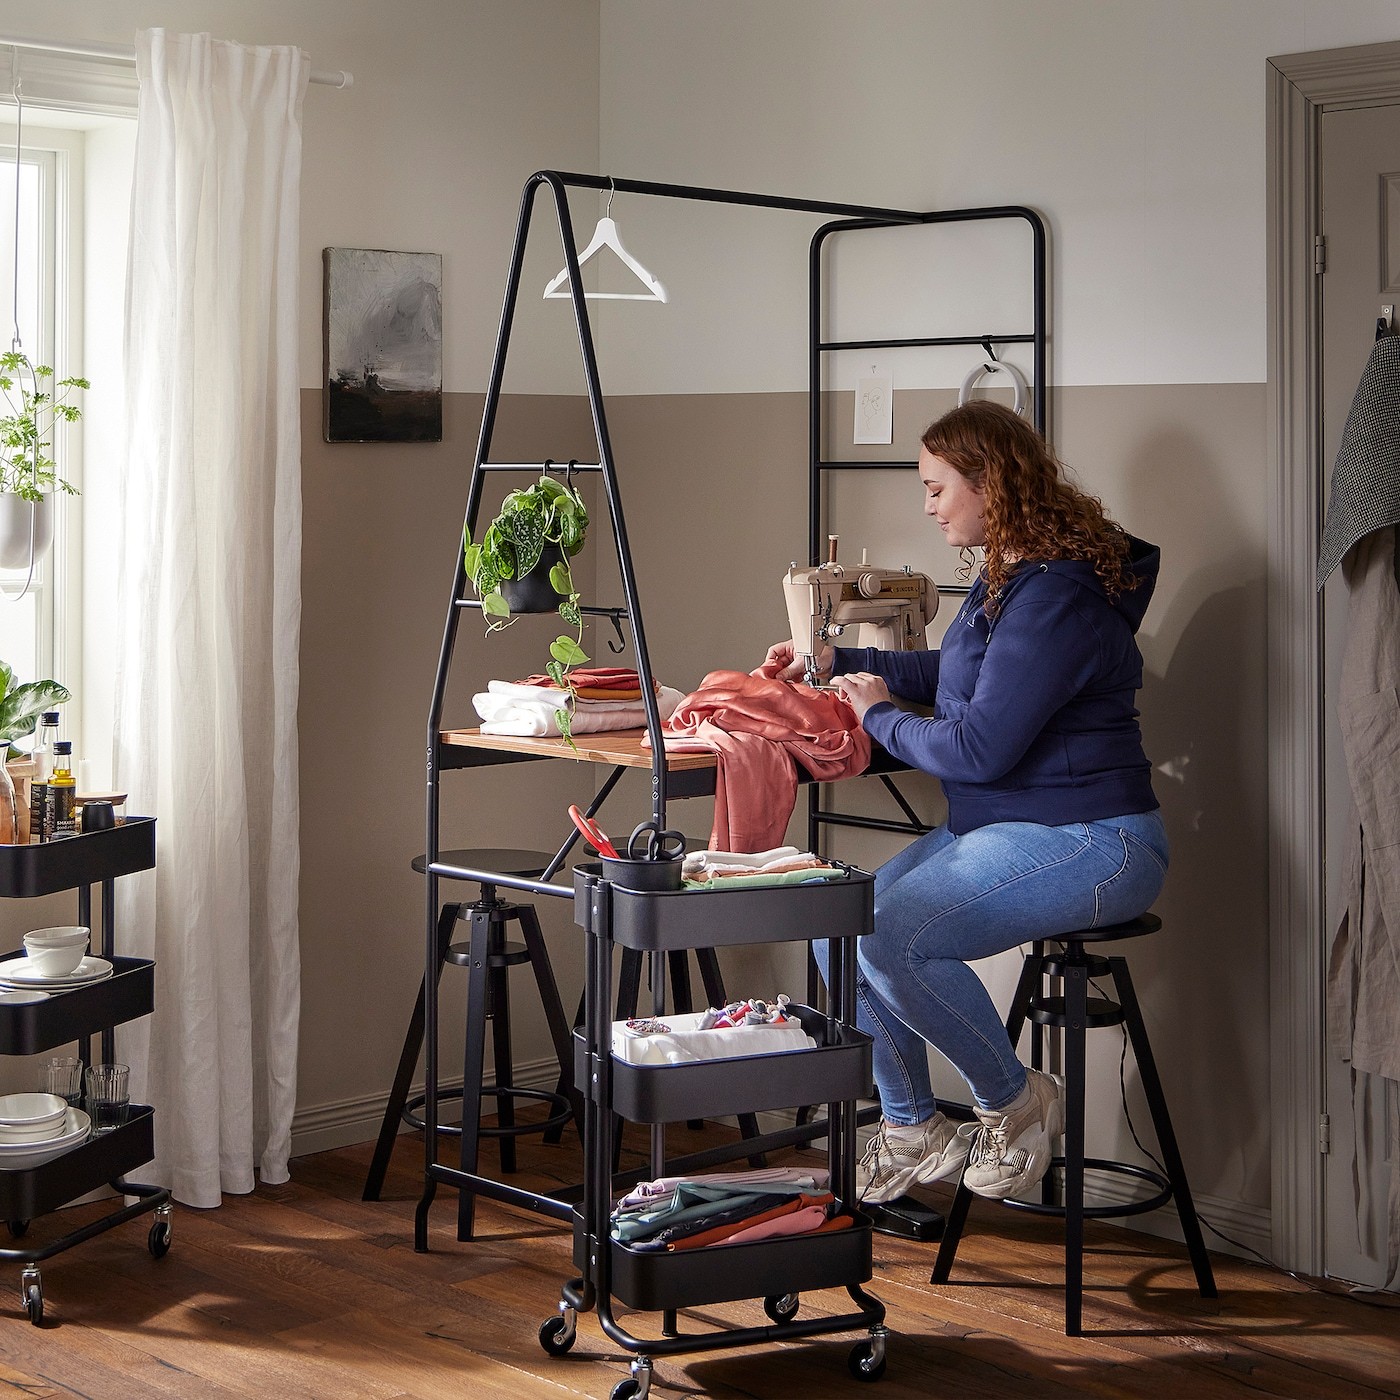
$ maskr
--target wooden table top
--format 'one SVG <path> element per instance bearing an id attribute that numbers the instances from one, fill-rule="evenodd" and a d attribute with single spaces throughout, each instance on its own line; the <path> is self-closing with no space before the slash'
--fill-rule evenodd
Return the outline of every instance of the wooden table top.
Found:
<path id="1" fill-rule="evenodd" d="M 537 758 L 557 758 L 649 769 L 653 766 L 651 749 L 643 744 L 645 729 L 623 730 L 574 736 L 575 749 L 560 737 L 532 737 L 483 734 L 476 728 L 442 730 L 441 739 L 444 747 L 487 750 Z M 711 751 L 669 751 L 667 755 L 667 772 L 707 770 L 716 768 L 716 755 Z"/>

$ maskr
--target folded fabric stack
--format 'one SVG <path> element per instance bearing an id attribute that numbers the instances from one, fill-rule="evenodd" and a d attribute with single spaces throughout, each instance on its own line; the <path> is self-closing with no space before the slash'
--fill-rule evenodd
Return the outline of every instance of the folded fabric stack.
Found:
<path id="1" fill-rule="evenodd" d="M 682 868 L 683 883 L 689 888 L 712 888 L 794 884 L 845 878 L 846 872 L 842 867 L 830 865 L 810 852 L 804 852 L 791 845 L 754 853 L 713 851 L 693 852 L 685 857 Z"/>
<path id="2" fill-rule="evenodd" d="M 713 1008 L 701 1013 L 669 1014 L 664 1021 L 649 1020 L 613 1023 L 612 1051 L 615 1058 L 634 1065 L 667 1065 L 816 1048 L 817 1042 L 805 1032 L 795 1014 L 769 1019 L 753 1011 L 754 1021 L 739 1012 L 739 1006 L 750 1007 L 748 1002 L 721 1011 Z"/>
<path id="3" fill-rule="evenodd" d="M 559 736 L 558 712 L 568 707 L 572 712 L 570 730 L 574 735 L 637 728 L 647 723 L 639 685 L 635 684 L 637 672 L 619 673 L 634 678 L 632 687 L 613 684 L 562 689 L 547 677 L 530 677 L 521 682 L 489 681 L 487 691 L 473 695 L 473 705 L 482 721 L 481 733 L 535 737 Z M 654 687 L 660 719 L 668 719 L 684 696 L 677 690 L 658 684 Z"/>
<path id="4" fill-rule="evenodd" d="M 850 1214 L 836 1212 L 836 1200 L 827 1187 L 828 1173 L 821 1169 L 771 1168 L 756 1171 L 661 1179 L 641 1184 L 614 1205 L 611 1236 L 635 1251 L 670 1252 L 752 1242 L 784 1235 L 800 1235 L 845 1228 L 854 1223 Z"/>

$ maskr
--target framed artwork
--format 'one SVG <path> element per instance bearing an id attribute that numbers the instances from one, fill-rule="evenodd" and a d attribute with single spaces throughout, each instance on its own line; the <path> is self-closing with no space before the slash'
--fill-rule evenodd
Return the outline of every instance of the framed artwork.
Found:
<path id="1" fill-rule="evenodd" d="M 441 254 L 329 247 L 324 250 L 324 439 L 329 442 L 434 442 L 442 440 Z"/>

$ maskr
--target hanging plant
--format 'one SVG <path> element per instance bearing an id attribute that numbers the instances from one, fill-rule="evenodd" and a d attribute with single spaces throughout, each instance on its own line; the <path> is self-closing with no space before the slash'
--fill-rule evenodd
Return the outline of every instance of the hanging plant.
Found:
<path id="1" fill-rule="evenodd" d="M 71 401 L 76 391 L 89 389 L 89 381 L 80 377 L 68 377 L 46 388 L 53 379 L 54 369 L 46 365 L 33 366 L 21 350 L 12 350 L 0 355 L 0 389 L 6 411 L 0 418 L 0 493 L 8 493 L 36 503 L 57 490 L 73 496 L 78 489 L 57 474 L 54 458 L 54 429 L 59 422 L 70 423 L 80 420 L 83 410 Z M 30 387 L 24 387 L 23 377 L 28 376 Z"/>
<path id="2" fill-rule="evenodd" d="M 464 535 L 464 566 L 488 621 L 488 633 L 509 626 L 518 612 L 557 611 L 574 635 L 560 634 L 550 645 L 550 659 L 543 670 L 568 693 L 567 672 L 590 659 L 581 647 L 583 620 L 569 562 L 584 546 L 589 519 L 587 510 L 576 489 L 545 474 L 533 486 L 509 493 L 478 544 Z M 567 706 L 559 711 L 560 734 L 573 746 L 570 727 L 572 709 Z"/>

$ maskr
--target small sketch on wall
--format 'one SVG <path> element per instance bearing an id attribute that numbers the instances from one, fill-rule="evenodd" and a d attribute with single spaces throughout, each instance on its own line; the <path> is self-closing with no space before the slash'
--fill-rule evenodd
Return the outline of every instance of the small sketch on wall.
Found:
<path id="1" fill-rule="evenodd" d="M 892 426 L 893 419 L 892 382 L 890 375 L 878 375 L 873 368 L 871 375 L 857 378 L 853 444 L 889 444 L 893 441 Z"/>
<path id="2" fill-rule="evenodd" d="M 323 334 L 325 383 L 324 436 L 327 442 L 430 442 L 442 440 L 441 254 L 331 247 L 324 249 L 324 311 Z"/>

